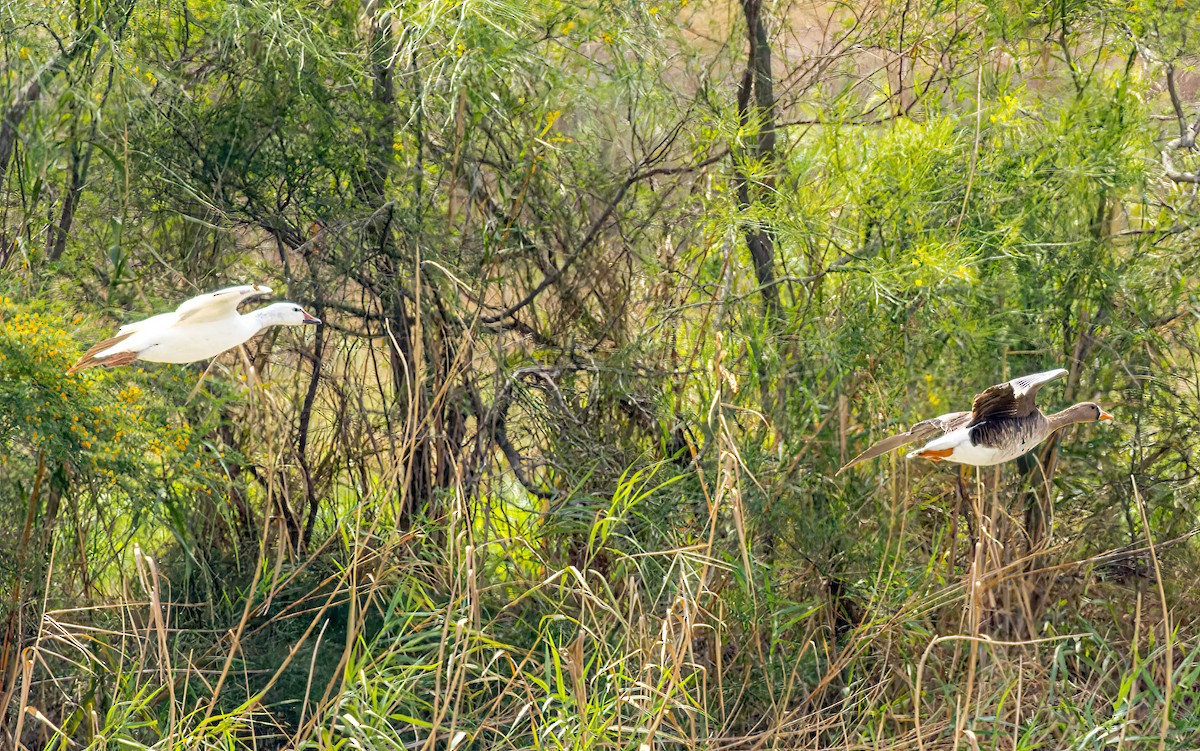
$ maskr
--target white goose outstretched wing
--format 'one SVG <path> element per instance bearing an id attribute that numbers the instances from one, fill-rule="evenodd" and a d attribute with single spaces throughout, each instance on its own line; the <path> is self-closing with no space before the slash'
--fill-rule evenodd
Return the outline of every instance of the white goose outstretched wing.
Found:
<path id="1" fill-rule="evenodd" d="M 226 288 L 192 298 L 181 304 L 174 313 L 177 317 L 176 323 L 184 322 L 195 323 L 217 320 L 231 316 L 242 302 L 255 297 L 268 295 L 272 293 L 271 287 L 259 284 L 252 284 Z"/>

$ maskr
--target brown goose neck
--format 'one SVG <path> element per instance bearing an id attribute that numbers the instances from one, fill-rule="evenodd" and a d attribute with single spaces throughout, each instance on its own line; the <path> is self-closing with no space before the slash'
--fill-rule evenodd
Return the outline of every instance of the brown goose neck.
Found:
<path id="1" fill-rule="evenodd" d="M 1047 417 L 1050 432 L 1072 424 L 1091 421 L 1094 419 L 1087 403 L 1078 403 L 1059 412 L 1052 414 Z"/>

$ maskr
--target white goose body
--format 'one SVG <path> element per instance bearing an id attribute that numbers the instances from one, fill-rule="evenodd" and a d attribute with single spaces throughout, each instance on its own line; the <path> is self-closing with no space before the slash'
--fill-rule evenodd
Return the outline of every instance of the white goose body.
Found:
<path id="1" fill-rule="evenodd" d="M 276 325 L 316 324 L 320 322 L 294 303 L 278 303 L 244 314 L 238 313 L 237 308 L 244 301 L 271 293 L 271 289 L 263 285 L 245 285 L 220 290 L 193 298 L 180 305 L 175 311 L 158 315 L 122 326 L 116 335 L 94 346 L 69 370 L 70 374 L 89 367 L 100 366 L 111 367 L 128 364 L 138 359 L 166 363 L 185 363 L 208 359 L 246 342 L 265 328 Z"/>
<path id="2" fill-rule="evenodd" d="M 179 314 L 173 312 L 153 317 L 132 325 L 139 327 L 130 331 L 128 326 L 121 328 L 117 334 L 131 333 L 128 338 L 95 354 L 98 360 L 126 351 L 138 352 L 138 359 L 155 362 L 172 363 L 185 363 L 208 359 L 249 340 L 263 328 L 256 311 L 246 314 L 236 314 L 226 319 L 181 326 L 174 325 Z"/>

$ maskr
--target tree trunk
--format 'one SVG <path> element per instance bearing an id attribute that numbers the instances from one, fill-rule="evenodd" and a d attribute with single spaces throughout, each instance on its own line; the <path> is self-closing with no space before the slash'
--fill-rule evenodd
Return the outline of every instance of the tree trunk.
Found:
<path id="1" fill-rule="evenodd" d="M 65 70 L 72 60 L 89 47 L 96 35 L 95 27 L 90 27 L 87 31 L 73 42 L 55 58 L 36 73 L 19 91 L 0 121 L 0 185 L 2 185 L 16 145 L 18 130 L 26 115 L 39 100 L 46 86 L 60 73 Z"/>
<path id="2" fill-rule="evenodd" d="M 8 169 L 14 155 L 20 127 L 28 113 L 40 99 L 47 86 L 79 56 L 91 49 L 101 28 L 111 28 L 111 38 L 115 41 L 122 38 L 135 5 L 134 0 L 118 0 L 91 23 L 87 23 L 83 33 L 60 51 L 58 55 L 34 74 L 20 89 L 0 119 L 0 192 L 3 188 Z M 72 155 L 72 180 L 65 196 L 61 219 L 57 227 L 51 229 L 47 249 L 50 260 L 57 260 L 62 254 L 90 159 L 93 141 L 89 138 L 89 145 L 81 158 L 77 153 Z M 9 240 L 0 233 L 0 254 L 7 252 Z M 113 72 L 110 71 L 109 86 L 111 90 Z"/>
<path id="3" fill-rule="evenodd" d="M 65 251 L 66 242 L 71 229 L 94 151 L 99 118 L 93 116 L 86 140 L 86 145 L 81 151 L 78 138 L 72 127 L 71 180 L 65 195 L 58 225 L 51 228 L 50 235 L 51 244 L 47 256 L 48 262 L 57 262 Z M 114 85 L 116 67 L 112 66 L 109 70 L 107 83 L 99 106 L 103 108 Z M 128 27 L 128 23 L 121 23 L 113 37 L 114 42 L 120 41 Z M 72 118 L 73 123 L 79 122 L 76 111 L 76 117 Z"/>
<path id="4" fill-rule="evenodd" d="M 301 544 L 303 549 L 308 549 L 315 526 L 315 521 L 319 508 L 319 503 L 308 455 L 308 445 L 313 408 L 321 374 L 325 341 L 324 330 L 317 331 L 312 360 L 312 372 L 301 409 L 299 426 L 297 451 L 299 464 L 303 475 L 308 508 Z M 313 309 L 317 317 L 324 320 L 327 314 L 323 306 L 318 305 Z"/>
<path id="5" fill-rule="evenodd" d="M 375 286 L 387 315 L 386 339 L 388 343 L 393 387 L 398 414 L 406 426 L 394 432 L 403 439 L 398 460 L 403 462 L 403 474 L 398 489 L 400 518 L 404 524 L 420 503 L 433 495 L 432 448 L 430 444 L 428 423 L 424 418 L 429 407 L 425 386 L 427 381 L 420 298 L 404 287 L 407 263 L 394 237 L 393 212 L 387 201 L 386 189 L 395 167 L 394 144 L 397 127 L 392 15 L 381 10 L 378 0 L 368 0 L 366 10 L 370 26 L 368 39 L 372 79 L 373 120 L 367 124 L 373 145 L 366 159 L 365 173 L 358 188 L 359 197 L 376 212 L 366 231 L 367 240 L 377 258 Z M 420 204 L 422 173 L 422 124 L 419 107 L 414 125 L 418 142 L 416 162 L 413 172 L 415 204 Z M 420 82 L 414 66 L 414 81 Z M 413 101 L 421 99 L 419 89 Z"/>
<path id="6" fill-rule="evenodd" d="M 743 129 L 753 125 L 753 135 L 749 138 L 753 144 L 751 152 L 755 160 L 773 165 L 775 158 L 776 132 L 771 53 L 766 28 L 761 15 L 761 0 L 742 0 L 742 6 L 747 24 L 749 47 L 747 65 L 740 85 L 737 99 L 739 122 Z M 764 313 L 769 320 L 777 319 L 780 309 L 780 298 L 774 269 L 775 265 L 774 232 L 770 227 L 746 223 L 744 231 L 745 242 L 753 260 L 756 278 L 762 297 Z M 739 155 L 734 154 L 735 178 L 739 207 L 744 212 L 748 211 L 755 200 L 745 171 L 739 162 Z M 768 177 L 763 188 L 768 192 L 774 188 L 774 177 Z"/>
<path id="7" fill-rule="evenodd" d="M 0 185 L 2 185 L 15 148 L 19 127 L 30 110 L 39 100 L 45 89 L 54 78 L 65 70 L 75 58 L 89 49 L 97 37 L 100 28 L 105 25 L 113 29 L 112 38 L 119 39 L 124 31 L 135 4 L 134 0 L 118 0 L 91 23 L 87 23 L 84 32 L 69 44 L 53 59 L 39 70 L 21 88 L 0 121 Z"/>

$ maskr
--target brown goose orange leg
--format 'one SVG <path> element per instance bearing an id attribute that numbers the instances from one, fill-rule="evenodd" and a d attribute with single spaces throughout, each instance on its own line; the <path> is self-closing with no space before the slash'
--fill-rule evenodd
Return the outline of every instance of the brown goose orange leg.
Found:
<path id="1" fill-rule="evenodd" d="M 953 448 L 938 450 L 923 450 L 917 453 L 916 456 L 934 461 L 941 461 L 949 457 L 953 452 Z"/>

